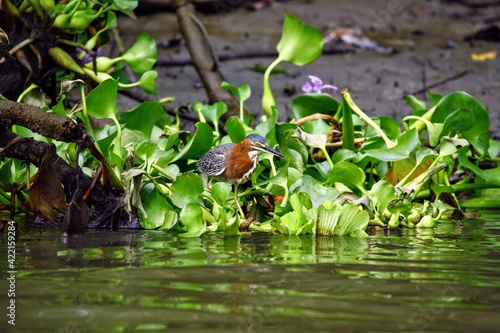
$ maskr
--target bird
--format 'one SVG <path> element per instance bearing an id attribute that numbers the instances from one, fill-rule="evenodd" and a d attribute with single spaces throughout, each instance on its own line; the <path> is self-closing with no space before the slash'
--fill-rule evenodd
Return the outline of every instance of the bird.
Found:
<path id="1" fill-rule="evenodd" d="M 269 152 L 280 158 L 285 158 L 280 152 L 271 147 L 264 137 L 257 134 L 250 134 L 238 143 L 228 143 L 217 146 L 211 149 L 202 156 L 200 158 L 197 163 L 197 170 L 202 173 L 216 180 L 223 181 L 230 183 L 234 186 L 234 198 L 238 208 L 241 217 L 246 218 L 238 200 L 238 186 L 248 181 L 257 168 L 259 152 Z"/>

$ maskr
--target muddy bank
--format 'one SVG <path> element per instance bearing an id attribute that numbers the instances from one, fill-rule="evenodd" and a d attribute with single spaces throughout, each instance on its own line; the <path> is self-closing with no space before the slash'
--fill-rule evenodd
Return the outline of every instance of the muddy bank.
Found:
<path id="1" fill-rule="evenodd" d="M 465 37 L 474 33 L 481 25 L 498 23 L 500 15 L 500 6 L 466 6 L 449 1 L 346 1 L 315 0 L 279 2 L 258 11 L 250 11 L 244 6 L 231 11 L 221 7 L 212 14 L 197 13 L 209 35 L 216 54 L 233 54 L 237 52 L 274 51 L 280 37 L 284 13 L 292 14 L 327 34 L 334 27 L 357 28 L 384 47 L 392 47 L 395 51 L 389 55 L 361 49 L 355 52 L 338 55 L 324 55 L 311 65 L 300 67 L 284 63 L 279 66 L 288 69 L 290 73 L 271 76 L 271 84 L 276 96 L 281 120 L 288 120 L 291 116 L 290 109 L 291 100 L 298 94 L 309 74 L 320 76 L 325 82 L 349 89 L 358 105 L 370 115 L 386 115 L 399 119 L 412 112 L 404 99 L 404 94 L 417 93 L 418 97 L 425 98 L 425 88 L 432 87 L 433 92 L 444 94 L 459 90 L 467 92 L 479 99 L 489 111 L 492 119 L 490 128 L 495 138 L 500 138 L 499 123 L 500 104 L 497 96 L 500 91 L 500 59 L 481 62 L 471 60 L 471 54 L 500 49 L 498 43 L 483 40 L 465 41 Z M 174 13 L 165 10 L 152 14 L 141 14 L 136 22 L 126 17 L 120 17 L 119 29 L 125 45 L 130 45 L 139 33 L 145 31 L 159 42 L 159 58 L 179 62 L 189 61 L 189 54 L 183 43 Z M 198 100 L 206 103 L 207 97 L 194 68 L 189 65 L 173 65 L 156 67 L 159 72 L 159 96 L 172 96 L 176 98 L 172 108 Z M 249 71 L 248 67 L 269 65 L 274 58 L 262 57 L 220 61 L 220 68 L 226 80 L 235 85 L 248 84 L 252 87 L 252 97 L 245 103 L 252 113 L 261 114 L 260 100 L 262 88 L 262 74 Z"/>

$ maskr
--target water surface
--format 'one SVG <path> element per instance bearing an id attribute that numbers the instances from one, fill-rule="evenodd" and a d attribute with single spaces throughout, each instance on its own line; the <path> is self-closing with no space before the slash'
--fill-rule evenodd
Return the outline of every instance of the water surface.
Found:
<path id="1" fill-rule="evenodd" d="M 442 222 L 433 230 L 404 230 L 390 235 L 373 235 L 364 239 L 344 237 L 295 237 L 252 233 L 226 238 L 216 234 L 206 235 L 199 239 L 186 239 L 161 231 L 114 232 L 110 231 L 89 231 L 83 236 L 62 237 L 56 231 L 20 231 L 16 246 L 16 332 L 277 332 L 496 332 L 500 326 L 500 215 L 483 215 L 482 219 Z M 7 254 L 6 243 L 0 243 L 0 251 Z M 3 319 L 0 327 L 13 328 Z"/>

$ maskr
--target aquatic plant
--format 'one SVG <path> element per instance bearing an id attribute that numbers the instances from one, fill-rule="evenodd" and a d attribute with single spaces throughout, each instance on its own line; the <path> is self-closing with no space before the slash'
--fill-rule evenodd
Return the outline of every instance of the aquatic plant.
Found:
<path id="1" fill-rule="evenodd" d="M 164 112 L 163 104 L 172 98 L 143 103 L 119 115 L 116 100 L 118 90 L 136 85 L 156 96 L 156 72 L 152 69 L 157 58 L 155 41 L 147 34 L 140 34 L 135 44 L 114 59 L 100 55 L 97 37 L 116 27 L 116 19 L 111 8 L 127 11 L 132 8 L 120 8 L 121 1 L 106 2 L 99 9 L 89 8 L 83 1 L 73 0 L 50 11 L 50 26 L 70 31 L 77 39 L 51 46 L 49 53 L 62 69 L 60 75 L 70 80 L 63 81 L 59 103 L 47 104 L 48 112 L 82 122 L 85 128 L 83 136 L 66 142 L 37 135 L 37 140 L 54 143 L 55 155 L 82 171 L 75 177 L 87 177 L 102 185 L 102 190 L 120 202 L 108 218 L 127 216 L 131 222 L 136 217 L 143 228 L 175 231 L 182 237 L 197 237 L 206 232 L 240 233 L 240 229 L 281 232 L 287 234 L 314 234 L 363 236 L 368 226 L 392 229 L 400 227 L 432 227 L 437 219 L 463 212 L 459 194 L 467 190 L 480 199 L 495 197 L 500 186 L 500 169 L 497 164 L 500 144 L 489 137 L 489 113 L 478 100 L 464 92 L 454 92 L 444 96 L 430 93 L 431 106 L 413 96 L 406 96 L 413 113 L 400 124 L 390 117 L 369 117 L 356 105 L 346 88 L 338 95 L 334 86 L 323 83 L 320 77 L 310 75 L 303 87 L 304 93 L 294 98 L 291 105 L 294 120 L 280 124 L 270 82 L 270 73 L 282 60 L 300 66 L 309 64 L 322 54 L 322 35 L 292 15 L 286 15 L 281 39 L 277 47 L 279 55 L 265 71 L 262 103 L 265 115 L 254 129 L 244 114 L 244 102 L 252 97 L 248 84 L 237 87 L 225 82 L 220 86 L 236 95 L 240 103 L 240 115 L 228 117 L 224 124 L 225 132 L 219 129 L 221 118 L 228 110 L 224 102 L 209 104 L 194 101 L 192 107 L 198 117 L 194 132 L 183 131 L 180 116 L 171 117 Z M 240 217 L 229 184 L 222 182 L 207 183 L 195 170 L 197 160 L 215 145 L 239 141 L 253 133 L 261 135 L 274 147 L 278 147 L 286 159 L 275 162 L 269 154 L 264 154 L 258 167 L 238 199 L 247 210 L 247 218 Z M 57 200 L 47 201 L 36 189 L 30 175 L 58 177 L 50 169 L 57 164 L 47 155 L 45 166 L 37 168 L 13 158 L 4 158 L 0 163 L 0 204 L 10 207 L 15 193 L 24 193 L 21 197 L 32 202 L 30 209 L 51 218 L 55 217 L 54 209 L 64 211 L 64 205 L 54 205 Z M 64 220 L 65 231 L 80 230 L 68 228 L 73 218 L 86 227 L 90 217 L 88 211 L 84 214 L 88 201 L 78 186 L 70 197 Z M 142 77 L 135 83 L 124 82 L 123 68 L 125 64 Z M 73 89 L 78 89 L 82 104 L 69 105 L 64 97 Z M 80 77 L 88 77 L 96 82 L 96 86 L 88 93 Z M 21 137 L 34 136 L 33 132 L 14 126 L 13 131 Z M 86 28 L 97 20 L 101 23 L 95 35 L 88 35 Z M 112 120 L 94 129 L 91 118 Z M 59 182 L 52 194 L 58 200 L 62 196 Z M 36 89 L 31 87 L 19 97 L 21 102 Z M 67 52 L 67 44 L 80 49 L 73 55 Z M 485 161 L 493 163 L 490 169 L 480 168 Z M 482 204 L 476 200 L 465 203 L 466 207 Z"/>

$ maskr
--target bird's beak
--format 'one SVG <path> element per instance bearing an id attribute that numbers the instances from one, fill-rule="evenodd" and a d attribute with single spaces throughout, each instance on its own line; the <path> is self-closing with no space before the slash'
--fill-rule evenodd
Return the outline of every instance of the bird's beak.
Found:
<path id="1" fill-rule="evenodd" d="M 269 152 L 275 155 L 280 158 L 284 158 L 284 155 L 282 154 L 278 151 L 272 148 L 268 145 L 264 146 L 266 147 L 260 147 L 256 148 L 264 152 Z"/>

